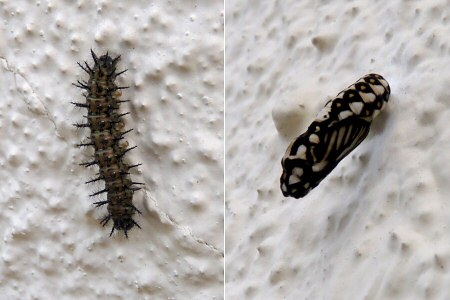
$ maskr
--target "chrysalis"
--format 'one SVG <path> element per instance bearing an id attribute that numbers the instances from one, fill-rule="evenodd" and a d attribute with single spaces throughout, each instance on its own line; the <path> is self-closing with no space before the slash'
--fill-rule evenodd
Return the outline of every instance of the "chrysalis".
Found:
<path id="1" fill-rule="evenodd" d="M 297 137 L 289 146 L 281 162 L 283 169 L 280 184 L 283 195 L 298 198 L 303 197 L 319 184 L 337 165 L 347 155 L 361 143 L 368 134 L 372 120 L 377 116 L 387 103 L 390 93 L 390 86 L 383 77 L 377 74 L 368 74 L 341 92 L 333 99 L 327 102 L 325 106 L 319 113 L 306 132 Z"/>

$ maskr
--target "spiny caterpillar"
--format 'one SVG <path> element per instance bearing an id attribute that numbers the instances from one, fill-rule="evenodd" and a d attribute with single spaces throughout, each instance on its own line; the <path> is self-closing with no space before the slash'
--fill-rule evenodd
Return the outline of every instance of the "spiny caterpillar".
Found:
<path id="1" fill-rule="evenodd" d="M 119 109 L 120 104 L 130 100 L 119 100 L 121 94 L 120 90 L 128 88 L 115 85 L 115 79 L 126 71 L 116 72 L 116 66 L 120 58 L 120 55 L 113 59 L 107 53 L 99 58 L 91 49 L 91 54 L 94 61 L 93 68 L 86 62 L 77 64 L 90 76 L 88 82 L 78 81 L 74 85 L 84 90 L 85 102 L 70 102 L 78 107 L 86 108 L 88 112 L 86 116 L 87 122 L 74 124 L 77 128 L 90 128 L 90 136 L 87 141 L 75 145 L 79 147 L 94 147 L 94 160 L 80 164 L 86 167 L 98 165 L 99 171 L 96 178 L 85 183 L 91 183 L 103 180 L 105 184 L 105 188 L 89 196 L 95 196 L 106 193 L 106 200 L 95 202 L 96 208 L 106 204 L 108 213 L 100 222 L 104 227 L 112 219 L 113 225 L 110 235 L 116 230 L 123 231 L 128 239 L 128 233 L 135 225 L 141 228 L 133 219 L 133 214 L 141 212 L 132 204 L 133 193 L 140 189 L 134 186 L 142 183 L 131 181 L 129 170 L 142 164 L 128 165 L 124 160 L 124 154 L 137 147 L 128 148 L 128 143 L 123 141 L 125 133 L 129 133 L 132 129 L 124 131 L 124 122 L 122 118 L 130 112 L 120 114 Z"/>
<path id="2" fill-rule="evenodd" d="M 298 198 L 304 197 L 314 188 L 336 167 L 338 163 L 362 142 L 368 134 L 372 120 L 377 116 L 387 103 L 390 93 L 390 86 L 383 77 L 377 74 L 368 74 L 341 92 L 333 99 L 327 102 L 325 106 L 319 113 L 306 132 L 297 137 L 288 147 L 281 161 L 283 172 L 280 180 L 280 184 L 283 195 Z"/>

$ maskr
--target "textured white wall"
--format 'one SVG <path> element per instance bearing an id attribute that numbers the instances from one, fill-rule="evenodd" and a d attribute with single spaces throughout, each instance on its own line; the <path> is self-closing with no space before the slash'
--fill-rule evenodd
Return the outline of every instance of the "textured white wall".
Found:
<path id="1" fill-rule="evenodd" d="M 246 1 L 229 0 L 226 4 L 226 250 L 226 285 L 227 299 L 447 299 L 450 294 L 450 211 L 449 201 L 450 155 L 450 109 L 449 71 L 450 59 L 450 6 L 448 1 Z M 326 101 L 368 72 L 378 72 L 389 81 L 392 91 L 387 109 L 374 122 L 368 138 L 315 189 L 303 199 L 283 198 L 279 188 L 280 160 L 289 142 L 306 128 Z"/>
<path id="2" fill-rule="evenodd" d="M 0 150 L 0 237 L 0 288 L 3 299 L 223 299 L 223 1 L 14 1 L 0 1 L 1 26 L 0 31 L 0 132 L 2 143 Z M 132 178 L 146 183 L 145 192 L 135 192 L 135 204 L 144 214 L 135 218 L 143 229 L 130 231 L 128 240 L 121 234 L 108 237 L 110 228 L 102 228 L 98 221 L 105 212 L 104 208 L 94 209 L 92 202 L 103 198 L 89 199 L 88 195 L 98 190 L 102 185 L 87 186 L 82 183 L 95 175 L 95 169 L 87 170 L 77 164 L 89 159 L 89 150 L 78 149 L 72 146 L 87 135 L 88 131 L 76 130 L 71 124 L 80 120 L 85 111 L 73 107 L 69 102 L 82 100 L 81 91 L 70 84 L 78 79 L 86 79 L 86 75 L 75 63 L 86 59 L 91 65 L 90 47 L 100 55 L 109 50 L 111 55 L 123 55 L 118 67 L 130 70 L 119 78 L 120 84 L 132 87 L 123 92 L 123 99 L 132 99 L 131 103 L 122 105 L 124 110 L 132 113 L 126 117 L 127 128 L 136 129 L 126 136 L 130 144 L 139 146 L 128 155 L 130 162 L 143 164 Z"/>

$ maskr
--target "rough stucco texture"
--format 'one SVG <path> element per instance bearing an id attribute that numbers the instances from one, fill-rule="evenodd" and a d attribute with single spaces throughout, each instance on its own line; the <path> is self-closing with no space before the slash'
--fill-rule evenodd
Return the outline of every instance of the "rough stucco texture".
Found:
<path id="1" fill-rule="evenodd" d="M 0 38 L 0 133 L 2 144 L 0 151 L 0 206 L 0 282 L 1 298 L 10 299 L 223 299 L 223 5 L 220 1 L 0 1 L 1 28 Z M 133 180 L 145 182 L 145 190 L 135 193 L 135 204 L 144 214 L 135 218 L 143 230 L 132 230 L 127 241 L 122 233 L 109 237 L 110 226 L 102 228 L 98 221 L 105 213 L 104 208 L 95 209 L 92 203 L 103 198 L 89 199 L 88 195 L 102 188 L 101 184 L 88 186 L 82 183 L 95 176 L 96 169 L 85 169 L 77 164 L 90 159 L 91 151 L 73 147 L 89 132 L 75 129 L 71 124 L 81 121 L 84 110 L 73 107 L 69 101 L 82 101 L 81 91 L 70 84 L 87 76 L 75 63 L 86 59 L 91 65 L 90 47 L 99 54 L 123 55 L 118 67 L 129 70 L 119 78 L 119 83 L 131 87 L 123 92 L 123 98 L 132 101 L 121 106 L 131 114 L 125 118 L 127 128 L 135 128 L 127 137 L 131 145 L 139 146 L 127 156 L 131 163 L 143 163 L 133 175 Z"/>
<path id="2" fill-rule="evenodd" d="M 447 299 L 450 294 L 450 214 L 449 196 L 450 160 L 450 129 L 448 122 L 450 115 L 449 69 L 450 61 L 450 13 L 448 1 L 246 1 L 229 0 L 226 6 L 226 223 L 226 299 Z M 279 187 L 280 161 L 290 141 L 305 130 L 325 102 L 359 78 L 372 71 L 384 75 L 393 90 L 387 108 L 374 120 L 369 136 L 315 189 L 303 199 L 283 198 Z"/>

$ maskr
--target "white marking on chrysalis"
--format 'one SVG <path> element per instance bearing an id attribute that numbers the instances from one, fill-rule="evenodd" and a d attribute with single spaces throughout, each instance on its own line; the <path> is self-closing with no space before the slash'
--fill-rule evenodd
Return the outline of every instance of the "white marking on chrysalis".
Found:
<path id="1" fill-rule="evenodd" d="M 380 82 L 385 88 L 387 91 L 387 87 L 390 85 L 387 83 L 388 82 L 383 79 L 378 78 L 378 79 Z"/>
<path id="2" fill-rule="evenodd" d="M 343 158 L 355 148 L 361 141 L 361 137 L 365 134 L 365 130 L 361 130 L 361 128 L 357 128 L 357 130 L 359 130 L 356 137 L 354 137 L 354 138 L 349 146 L 344 149 L 341 154 L 338 155 L 337 160 L 341 160 Z"/>
<path id="3" fill-rule="evenodd" d="M 303 174 L 304 173 L 303 169 L 299 167 L 295 167 L 294 169 L 293 167 L 292 173 L 299 177 L 301 177 Z"/>
<path id="4" fill-rule="evenodd" d="M 314 144 L 316 144 L 320 143 L 320 140 L 317 134 L 311 134 L 309 137 L 309 141 Z"/>
<path id="5" fill-rule="evenodd" d="M 348 110 L 347 110 L 340 112 L 338 116 L 339 120 L 342 120 L 347 118 L 348 117 L 353 115 L 353 112 Z"/>
<path id="6" fill-rule="evenodd" d="M 340 148 L 343 143 L 344 133 L 345 135 L 346 129 L 347 128 L 341 127 L 339 130 L 337 140 L 337 145 L 336 149 L 338 152 Z"/>
<path id="7" fill-rule="evenodd" d="M 318 160 L 316 156 L 316 150 L 315 152 L 316 146 L 317 145 L 313 145 L 311 146 L 311 150 L 310 152 L 312 156 L 313 160 L 313 161 L 317 161 Z"/>
<path id="8" fill-rule="evenodd" d="M 360 92 L 359 93 L 361 97 L 365 103 L 369 103 L 373 102 L 376 98 L 376 95 L 372 93 L 368 93 Z"/>
<path id="9" fill-rule="evenodd" d="M 359 115 L 361 112 L 364 106 L 364 104 L 360 102 L 350 102 L 349 105 L 354 114 Z"/>
<path id="10" fill-rule="evenodd" d="M 353 126 L 351 125 L 349 125 L 346 136 L 345 135 L 345 139 L 344 144 L 347 144 L 351 135 L 353 128 Z"/>
<path id="11" fill-rule="evenodd" d="M 332 151 L 336 138 L 337 133 L 335 132 L 337 131 L 333 130 L 330 140 L 328 141 L 327 150 L 323 158 L 323 160 L 327 160 L 331 151 Z"/>
<path id="12" fill-rule="evenodd" d="M 302 145 L 298 147 L 296 155 L 298 158 L 306 160 L 306 153 L 307 149 L 305 145 Z"/>
<path id="13" fill-rule="evenodd" d="M 375 94 L 379 96 L 383 95 L 384 91 L 385 93 L 385 89 L 384 87 L 379 85 L 369 84 L 372 89 L 375 93 Z"/>
<path id="14" fill-rule="evenodd" d="M 289 178 L 289 185 L 292 185 L 301 181 L 299 177 L 295 175 L 291 175 Z"/>
<path id="15" fill-rule="evenodd" d="M 325 168 L 328 163 L 328 161 L 324 160 L 321 161 L 317 163 L 312 166 L 312 171 L 314 172 L 318 172 L 322 170 L 324 169 L 322 168 Z"/>

